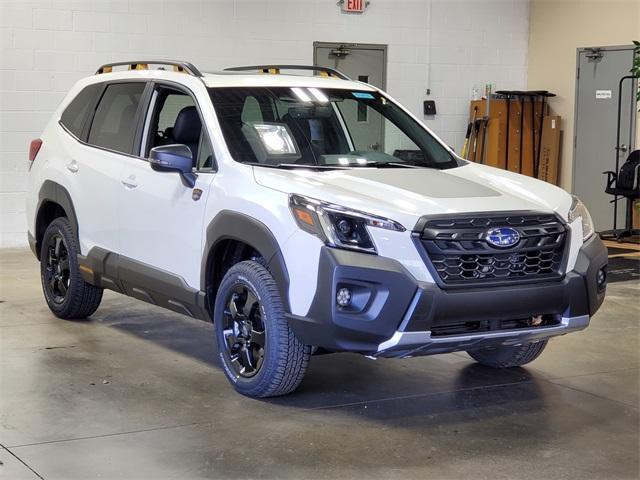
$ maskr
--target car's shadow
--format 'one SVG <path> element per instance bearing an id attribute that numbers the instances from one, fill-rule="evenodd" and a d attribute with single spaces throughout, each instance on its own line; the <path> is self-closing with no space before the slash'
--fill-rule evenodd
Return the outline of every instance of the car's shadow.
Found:
<path id="1" fill-rule="evenodd" d="M 526 368 L 497 370 L 481 366 L 462 353 L 458 354 L 397 360 L 389 359 L 371 360 L 356 354 L 334 354 L 313 356 L 305 380 L 294 393 L 286 396 L 264 400 L 267 404 L 302 409 L 352 408 L 369 402 L 381 405 L 381 408 L 366 408 L 358 412 L 372 419 L 387 421 L 395 417 L 402 418 L 413 415 L 437 415 L 487 407 L 493 412 L 510 412 L 544 408 L 545 397 L 540 381 Z M 219 363 L 212 324 L 191 319 L 140 303 L 124 299 L 111 303 L 115 307 L 94 315 L 93 320 L 197 360 L 217 369 L 221 368 Z M 402 409 L 384 407 L 392 402 L 401 402 Z"/>

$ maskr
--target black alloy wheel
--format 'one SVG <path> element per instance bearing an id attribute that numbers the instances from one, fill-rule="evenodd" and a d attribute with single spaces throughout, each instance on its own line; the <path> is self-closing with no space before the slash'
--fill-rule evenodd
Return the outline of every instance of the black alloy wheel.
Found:
<path id="1" fill-rule="evenodd" d="M 224 311 L 223 332 L 228 359 L 235 373 L 244 378 L 251 378 L 259 372 L 264 362 L 266 342 L 265 327 L 262 317 L 262 311 L 261 304 L 257 296 L 250 287 L 241 283 L 234 285 L 225 302 L 226 307 Z"/>
<path id="2" fill-rule="evenodd" d="M 69 290 L 70 276 L 70 267 L 68 250 L 64 240 L 60 233 L 55 233 L 49 237 L 47 244 L 47 256 L 45 260 L 44 283 L 46 289 L 52 301 L 57 304 L 63 304 Z"/>

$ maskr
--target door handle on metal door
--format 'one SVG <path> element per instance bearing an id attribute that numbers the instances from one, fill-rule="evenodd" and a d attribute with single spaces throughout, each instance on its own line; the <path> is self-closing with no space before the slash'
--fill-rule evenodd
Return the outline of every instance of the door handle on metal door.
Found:
<path id="1" fill-rule="evenodd" d="M 74 160 L 73 160 L 67 164 L 66 167 L 70 172 L 74 173 L 78 172 L 79 168 L 77 162 Z"/>
<path id="2" fill-rule="evenodd" d="M 127 178 L 120 181 L 126 187 L 130 189 L 135 189 L 138 185 L 138 184 L 135 179 L 135 175 L 131 175 Z"/>
<path id="3" fill-rule="evenodd" d="M 625 144 L 622 144 L 618 147 L 616 147 L 616 150 L 620 152 L 627 152 L 628 148 L 629 147 Z"/>

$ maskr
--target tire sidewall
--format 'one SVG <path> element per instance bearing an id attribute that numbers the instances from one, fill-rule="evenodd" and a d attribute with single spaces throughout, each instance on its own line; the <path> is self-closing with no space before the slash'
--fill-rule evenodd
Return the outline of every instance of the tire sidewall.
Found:
<path id="1" fill-rule="evenodd" d="M 78 275 L 77 257 L 76 246 L 68 232 L 70 226 L 68 222 L 65 218 L 61 217 L 54 220 L 47 228 L 42 239 L 40 255 L 40 263 L 41 283 L 44 296 L 48 306 L 56 315 L 65 315 L 65 313 L 70 307 L 74 292 L 76 275 Z M 56 233 L 60 234 L 63 239 L 69 260 L 69 285 L 67 293 L 62 303 L 56 303 L 51 296 L 45 284 L 46 260 L 48 256 L 48 247 L 49 239 Z"/>

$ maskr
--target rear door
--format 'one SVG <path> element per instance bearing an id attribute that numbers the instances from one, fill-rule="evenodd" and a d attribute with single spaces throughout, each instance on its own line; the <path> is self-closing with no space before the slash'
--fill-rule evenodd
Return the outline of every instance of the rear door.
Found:
<path id="1" fill-rule="evenodd" d="M 132 152 L 136 123 L 142 97 L 146 86 L 146 82 L 120 82 L 104 84 L 97 104 L 87 120 L 82 136 L 85 143 L 76 142 L 70 153 L 70 157 L 66 167 L 68 175 L 73 178 L 74 188 L 73 197 L 79 228 L 81 251 L 85 253 L 95 246 L 118 253 L 120 246 L 118 223 L 118 197 L 121 192 L 120 178 L 124 160 Z"/>
<path id="2" fill-rule="evenodd" d="M 137 157 L 126 158 L 120 179 L 118 202 L 118 216 L 121 232 L 121 253 L 128 258 L 182 278 L 192 287 L 199 290 L 203 223 L 206 204 L 215 171 L 211 144 L 202 123 L 202 116 L 194 96 L 187 90 L 180 87 L 161 84 L 154 84 L 148 108 L 146 112 L 140 150 Z M 152 170 L 147 160 L 150 149 L 155 146 L 175 143 L 187 144 L 195 155 L 193 167 L 197 175 L 195 188 L 188 188 L 182 183 L 179 174 Z M 187 110 L 196 108 L 198 115 L 192 116 L 189 128 L 174 132 L 174 125 Z"/>

